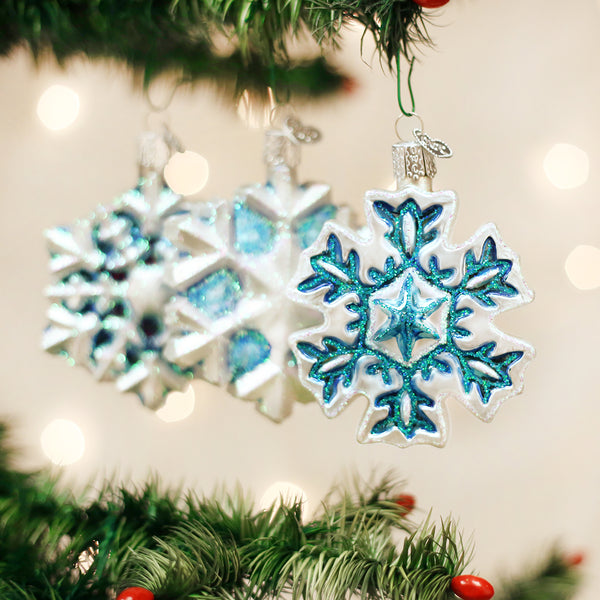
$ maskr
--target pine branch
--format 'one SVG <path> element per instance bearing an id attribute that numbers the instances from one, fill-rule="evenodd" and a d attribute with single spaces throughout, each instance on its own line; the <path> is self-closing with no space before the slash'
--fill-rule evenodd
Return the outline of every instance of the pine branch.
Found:
<path id="1" fill-rule="evenodd" d="M 393 60 L 399 52 L 409 57 L 415 44 L 429 44 L 422 8 L 412 0 L 274 0 L 266 2 L 251 0 L 155 0 L 141 3 L 137 0 L 98 0 L 94 2 L 75 0 L 11 0 L 0 4 L 0 55 L 8 56 L 16 47 L 27 46 L 36 60 L 51 54 L 62 64 L 70 58 L 82 54 L 92 59 L 107 58 L 122 62 L 142 74 L 145 86 L 159 74 L 168 73 L 188 81 L 210 80 L 225 94 L 237 96 L 247 88 L 265 94 L 270 85 L 284 97 L 288 95 L 316 97 L 340 90 L 351 80 L 337 71 L 323 55 L 339 45 L 345 25 L 358 23 L 373 36 L 377 50 L 391 68 Z M 321 56 L 298 61 L 290 58 L 289 46 L 298 39 L 312 37 Z"/>
<path id="2" fill-rule="evenodd" d="M 353 595 L 365 600 L 449 600 L 451 579 L 463 572 L 471 556 L 455 526 L 449 519 L 436 526 L 427 521 L 418 527 L 408 519 L 409 512 L 398 501 L 399 483 L 389 474 L 369 484 L 355 479 L 352 485 L 335 485 L 317 515 L 305 520 L 300 502 L 259 510 L 239 487 L 229 494 L 222 489 L 202 498 L 175 490 L 163 492 L 155 480 L 133 490 L 107 485 L 90 501 L 64 490 L 44 473 L 21 473 L 12 468 L 5 427 L 0 423 L 0 599 L 5 600 L 114 600 L 118 591 L 132 584 L 150 589 L 158 600 L 271 600 L 285 595 L 293 599 L 345 600 Z M 580 580 L 576 568 L 555 551 L 542 566 L 509 583 L 499 593 L 500 600 L 569 600 Z"/>
<path id="3" fill-rule="evenodd" d="M 576 564 L 570 564 L 563 553 L 554 548 L 545 558 L 542 563 L 533 568 L 528 569 L 524 574 L 513 580 L 504 582 L 500 591 L 496 596 L 497 600 L 568 600 L 574 597 L 581 580 L 581 575 L 578 571 Z"/>

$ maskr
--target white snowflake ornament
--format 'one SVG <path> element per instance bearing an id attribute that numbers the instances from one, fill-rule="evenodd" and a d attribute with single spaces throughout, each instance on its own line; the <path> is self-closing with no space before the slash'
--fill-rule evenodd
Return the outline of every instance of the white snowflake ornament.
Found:
<path id="1" fill-rule="evenodd" d="M 358 431 L 359 442 L 386 442 L 403 447 L 422 443 L 443 446 L 447 437 L 447 417 L 444 404 L 447 398 L 457 399 L 479 418 L 489 422 L 505 399 L 522 391 L 524 368 L 535 352 L 527 343 L 498 331 L 492 320 L 500 312 L 531 301 L 533 296 L 522 279 L 517 256 L 503 243 L 494 225 L 487 224 L 467 243 L 454 247 L 448 239 L 458 200 L 451 191 L 431 192 L 431 179 L 435 174 L 434 155 L 447 156 L 451 154 L 446 145 L 415 129 L 416 142 L 396 144 L 392 149 L 397 191 L 371 190 L 365 194 L 365 208 L 370 235 L 365 238 L 338 224 L 328 222 L 314 244 L 303 253 L 290 295 L 300 304 L 321 311 L 323 323 L 292 335 L 291 342 L 303 384 L 315 395 L 326 415 L 335 418 L 356 395 L 366 396 L 369 404 Z"/>
<path id="2" fill-rule="evenodd" d="M 194 366 L 181 367 L 164 357 L 163 350 L 172 333 L 175 322 L 170 306 L 178 291 L 172 283 L 171 271 L 181 258 L 181 254 L 168 230 L 168 221 L 186 210 L 181 198 L 167 187 L 161 173 L 171 153 L 167 136 L 149 132 L 142 137 L 140 147 L 140 177 L 138 185 L 124 194 L 108 207 L 100 207 L 86 219 L 80 220 L 71 227 L 57 227 L 46 232 L 50 256 L 50 270 L 54 281 L 45 292 L 52 303 L 47 313 L 49 324 L 43 335 L 42 345 L 45 350 L 67 356 L 73 364 L 85 365 L 98 380 L 115 380 L 118 390 L 136 392 L 146 406 L 155 409 L 161 406 L 167 393 L 172 390 L 184 390 L 193 374 Z"/>
<path id="3" fill-rule="evenodd" d="M 296 118 L 285 119 L 283 127 L 266 131 L 264 159 L 267 166 L 267 183 L 242 186 L 236 193 L 232 204 L 224 203 L 199 207 L 179 220 L 179 244 L 190 252 L 190 259 L 182 261 L 174 271 L 175 285 L 188 291 L 175 302 L 177 317 L 182 324 L 180 335 L 170 340 L 166 351 L 171 360 L 186 367 L 201 363 L 198 376 L 224 387 L 235 397 L 256 402 L 259 412 L 278 422 L 289 415 L 295 402 L 313 401 L 312 396 L 299 384 L 295 362 L 287 340 L 293 331 L 318 323 L 319 313 L 293 303 L 287 296 L 289 281 L 297 266 L 300 253 L 315 240 L 325 222 L 333 218 L 345 220 L 346 211 L 331 204 L 329 185 L 314 183 L 299 184 L 296 173 L 300 142 L 314 142 L 318 137 L 316 130 L 303 127 Z"/>

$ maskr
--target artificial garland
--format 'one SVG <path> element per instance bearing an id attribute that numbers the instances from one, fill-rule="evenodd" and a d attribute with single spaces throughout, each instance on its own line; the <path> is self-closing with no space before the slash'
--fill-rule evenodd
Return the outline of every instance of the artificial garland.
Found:
<path id="1" fill-rule="evenodd" d="M 578 568 L 585 558 L 579 553 L 565 556 L 560 550 L 554 547 L 539 563 L 532 567 L 513 580 L 506 580 L 500 588 L 500 592 L 496 595 L 495 600 L 565 600 L 573 597 L 579 585 L 581 578 Z"/>
<path id="2" fill-rule="evenodd" d="M 410 58 L 414 44 L 429 43 L 425 22 L 424 6 L 414 0 L 221 0 L 98 0 L 94 2 L 33 0 L 13 0 L 0 3 L 0 55 L 7 55 L 18 46 L 27 46 L 36 59 L 50 53 L 61 62 L 81 53 L 93 59 L 108 58 L 123 62 L 143 74 L 145 84 L 161 73 L 169 72 L 190 81 L 207 79 L 230 92 L 242 93 L 246 88 L 265 93 L 269 86 L 283 94 L 317 96 L 348 86 L 350 80 L 341 74 L 322 56 L 299 61 L 290 57 L 289 46 L 299 38 L 310 35 L 323 52 L 339 46 L 344 26 L 357 22 L 373 36 L 377 50 L 390 67 L 399 53 Z"/>
<path id="3" fill-rule="evenodd" d="M 372 485 L 360 484 L 349 490 L 337 486 L 325 500 L 319 515 L 304 519 L 301 504 L 293 503 L 260 511 L 240 490 L 200 498 L 191 493 L 165 492 L 153 481 L 134 490 L 107 485 L 90 500 L 79 500 L 73 492 L 62 491 L 45 473 L 23 473 L 12 468 L 5 426 L 0 424 L 0 597 L 4 600 L 112 600 L 132 587 L 142 591 L 131 597 L 159 600 L 246 600 L 269 600 L 288 593 L 295 599 L 316 597 L 331 600 L 342 600 L 355 593 L 365 600 L 441 600 L 453 597 L 453 590 L 472 600 L 490 598 L 488 583 L 465 572 L 469 554 L 450 519 L 435 527 L 427 521 L 419 527 L 412 522 L 414 498 L 401 492 L 389 476 Z M 501 600 L 568 600 L 577 588 L 577 566 L 555 552 L 539 571 L 516 580 L 499 592 Z"/>

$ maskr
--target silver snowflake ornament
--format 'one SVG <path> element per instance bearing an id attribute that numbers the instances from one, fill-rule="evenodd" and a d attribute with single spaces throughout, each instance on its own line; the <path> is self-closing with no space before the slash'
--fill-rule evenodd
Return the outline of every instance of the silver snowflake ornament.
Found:
<path id="1" fill-rule="evenodd" d="M 144 404 L 153 409 L 161 406 L 167 393 L 172 390 L 184 390 L 193 374 L 194 366 L 182 367 L 166 358 L 163 351 L 176 323 L 170 305 L 179 291 L 172 282 L 172 271 L 184 253 L 174 245 L 174 238 L 169 233 L 169 220 L 186 212 L 181 198 L 167 187 L 162 177 L 162 170 L 171 153 L 163 136 L 148 132 L 143 138 L 140 148 L 140 179 L 138 185 L 121 196 L 111 206 L 99 207 L 90 217 L 78 221 L 71 227 L 57 227 L 46 232 L 53 283 L 45 290 L 51 304 L 47 314 L 49 323 L 43 335 L 42 345 L 47 351 L 67 356 L 71 363 L 86 366 L 98 380 L 115 380 L 118 390 L 136 392 Z"/>
<path id="2" fill-rule="evenodd" d="M 488 224 L 464 245 L 454 246 L 447 240 L 458 202 L 452 191 L 431 192 L 431 178 L 435 173 L 434 159 L 427 146 L 420 142 L 394 145 L 394 166 L 398 191 L 371 190 L 366 193 L 365 202 L 369 235 L 365 237 L 335 223 L 327 223 L 314 244 L 304 252 L 289 295 L 299 303 L 322 312 L 322 323 L 292 335 L 291 342 L 303 384 L 314 394 L 327 416 L 335 418 L 356 395 L 366 396 L 369 404 L 357 434 L 360 442 L 388 442 L 402 447 L 422 443 L 444 446 L 447 436 L 446 398 L 456 398 L 481 420 L 490 421 L 504 400 L 522 390 L 524 369 L 534 352 L 527 343 L 498 331 L 492 321 L 499 312 L 527 303 L 534 297 L 522 279 L 517 256 L 502 241 L 494 225 Z"/>
<path id="3" fill-rule="evenodd" d="M 181 261 L 174 271 L 174 282 L 178 289 L 188 290 L 177 298 L 174 307 L 180 326 L 179 335 L 172 338 L 165 349 L 169 359 L 183 366 L 200 365 L 197 376 L 224 387 L 235 397 L 256 402 L 259 411 L 275 421 L 280 421 L 289 415 L 295 402 L 313 401 L 312 396 L 299 384 L 295 361 L 287 341 L 293 331 L 318 323 L 319 312 L 299 306 L 287 297 L 287 288 L 301 252 L 315 240 L 324 223 L 334 218 L 344 221 L 346 211 L 331 204 L 329 185 L 315 183 L 298 184 L 296 172 L 299 156 L 299 142 L 315 141 L 315 130 L 302 127 L 297 120 L 288 118 L 281 128 L 267 131 L 264 156 L 267 167 L 267 183 L 242 186 L 235 194 L 233 203 L 222 202 L 195 207 L 190 214 L 182 216 L 178 222 L 178 245 L 189 252 L 189 259 Z"/>

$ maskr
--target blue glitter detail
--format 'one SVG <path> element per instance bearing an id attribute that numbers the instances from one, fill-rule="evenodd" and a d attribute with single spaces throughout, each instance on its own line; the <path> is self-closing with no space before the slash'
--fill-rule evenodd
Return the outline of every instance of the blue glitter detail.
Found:
<path id="1" fill-rule="evenodd" d="M 250 208 L 244 203 L 237 203 L 234 207 L 234 213 L 233 217 L 234 227 L 234 244 L 237 251 L 243 254 L 259 255 L 268 253 L 273 249 L 276 238 L 276 229 L 274 224 L 263 214 Z"/>
<path id="2" fill-rule="evenodd" d="M 227 358 L 227 362 L 231 375 L 231 382 L 234 382 L 244 375 L 252 371 L 269 358 L 271 351 L 271 346 L 265 337 L 260 331 L 253 329 L 243 329 L 236 332 L 230 339 Z"/>
<path id="3" fill-rule="evenodd" d="M 176 196 L 165 186 L 160 195 L 167 193 L 173 196 L 173 205 L 156 220 L 152 214 L 152 199 L 146 198 L 144 189 L 139 187 L 125 193 L 115 204 L 70 227 L 56 227 L 54 231 L 72 237 L 72 243 L 78 246 L 83 254 L 93 257 L 86 269 L 75 269 L 59 279 L 54 286 L 61 293 L 55 301 L 71 314 L 83 317 L 96 316 L 99 330 L 88 340 L 88 357 L 83 363 L 89 367 L 111 360 L 109 365 L 103 364 L 103 377 L 116 379 L 150 361 L 154 365 L 159 358 L 159 366 L 152 366 L 145 378 L 157 382 L 157 393 L 164 397 L 172 388 L 172 377 L 192 378 L 197 365 L 182 369 L 163 356 L 163 346 L 170 332 L 165 330 L 164 313 L 159 307 L 156 314 L 137 314 L 127 297 L 129 280 L 133 271 L 138 273 L 151 265 L 168 266 L 179 252 L 163 228 L 168 217 L 188 214 L 189 210 L 178 205 Z M 142 383 L 134 389 L 142 401 L 156 405 L 158 398 L 145 398 L 148 391 Z M 70 344 L 50 350 L 68 357 L 74 365 L 74 358 L 69 356 Z M 50 250 L 51 258 L 71 255 L 72 251 L 66 246 L 59 251 Z M 81 343 L 88 332 L 79 332 Z M 78 234 L 84 232 L 88 239 L 82 240 Z M 122 334 L 131 327 L 130 335 Z M 132 207 L 133 199 L 140 203 Z"/>
<path id="4" fill-rule="evenodd" d="M 110 345 L 114 339 L 114 334 L 110 330 L 106 328 L 102 328 L 95 334 L 92 340 L 91 347 L 90 355 L 90 359 L 93 364 L 96 364 L 97 355 L 101 353 L 103 348 Z"/>
<path id="5" fill-rule="evenodd" d="M 303 249 L 309 247 L 316 239 L 321 231 L 324 224 L 329 220 L 334 219 L 337 213 L 337 207 L 331 204 L 327 204 L 318 208 L 308 215 L 299 221 L 295 228 L 295 232 L 297 236 L 299 245 Z"/>
<path id="6" fill-rule="evenodd" d="M 425 303 L 410 273 L 404 281 L 400 295 L 397 299 L 391 300 L 376 299 L 374 303 L 380 306 L 388 314 L 389 318 L 385 325 L 376 332 L 374 339 L 379 342 L 394 338 L 405 361 L 411 360 L 414 344 L 420 339 L 430 339 L 439 340 L 439 335 L 425 323 L 425 319 L 435 312 L 444 301 L 444 299 L 433 300 Z"/>
<path id="7" fill-rule="evenodd" d="M 189 301 L 196 307 L 212 319 L 216 319 L 224 317 L 232 313 L 236 308 L 243 295 L 241 282 L 236 272 L 228 268 L 223 268 L 209 274 L 197 283 L 188 288 L 186 295 Z"/>
<path id="8" fill-rule="evenodd" d="M 92 240 L 97 249 L 104 255 L 104 259 L 103 270 L 109 273 L 112 269 L 124 266 L 122 263 L 124 258 L 122 252 L 129 249 L 130 253 L 133 246 L 141 257 L 147 253 L 150 247 L 149 241 L 142 235 L 140 222 L 132 215 L 122 211 L 116 211 L 109 214 L 107 218 L 107 223 L 97 224 L 92 231 Z M 116 224 L 121 224 L 121 230 L 117 235 L 103 238 L 101 231 Z"/>
<path id="9" fill-rule="evenodd" d="M 296 349 L 312 363 L 308 377 L 322 385 L 322 398 L 325 405 L 331 404 L 343 387 L 349 388 L 356 377 L 360 358 L 369 357 L 366 373 L 370 376 L 381 377 L 384 384 L 390 386 L 394 383 L 393 373 L 399 375 L 401 380 L 397 388 L 375 398 L 375 407 L 388 409 L 388 415 L 372 426 L 371 434 L 384 434 L 396 428 L 409 440 L 420 432 L 436 433 L 436 426 L 422 409 L 434 407 L 435 401 L 415 385 L 415 376 L 419 375 L 427 382 L 435 371 L 446 374 L 456 371 L 466 394 L 476 389 L 482 404 L 487 404 L 494 390 L 512 385 L 509 369 L 524 356 L 522 350 L 495 355 L 496 342 L 489 342 L 476 348 L 464 350 L 456 342 L 472 334 L 462 323 L 474 310 L 457 306 L 465 296 L 485 307 L 495 307 L 497 296 L 512 297 L 519 292 L 505 280 L 513 267 L 510 260 L 498 258 L 494 239 L 489 237 L 484 240 L 479 259 L 471 249 L 464 255 L 464 276 L 453 286 L 449 282 L 455 273 L 455 269 L 440 269 L 438 258 L 433 254 L 424 267 L 420 261 L 421 251 L 439 237 L 443 210 L 441 205 L 432 205 L 423 209 L 410 197 L 397 207 L 378 200 L 373 205 L 376 217 L 389 227 L 384 237 L 398 250 L 400 261 L 388 256 L 382 270 L 370 268 L 365 282 L 360 277 L 360 255 L 352 248 L 344 258 L 341 242 L 334 233 L 329 236 L 324 251 L 309 258 L 313 273 L 298 285 L 299 292 L 307 294 L 325 288 L 323 303 L 330 304 L 345 296 L 353 296 L 345 308 L 356 317 L 346 322 L 346 331 L 357 334 L 352 342 L 345 342 L 335 337 L 323 336 L 320 346 L 300 340 Z M 444 302 L 449 302 L 443 335 L 438 344 L 414 361 L 403 364 L 385 352 L 373 347 L 368 338 L 371 316 L 369 304 L 372 295 L 402 278 L 406 277 L 398 300 L 374 298 L 371 302 L 386 311 L 390 319 L 375 334 L 373 339 L 381 341 L 396 338 L 401 355 L 409 362 L 414 344 L 420 339 L 436 339 L 441 337 L 422 322 Z M 412 273 L 445 294 L 446 298 L 426 300 L 419 298 Z"/>

